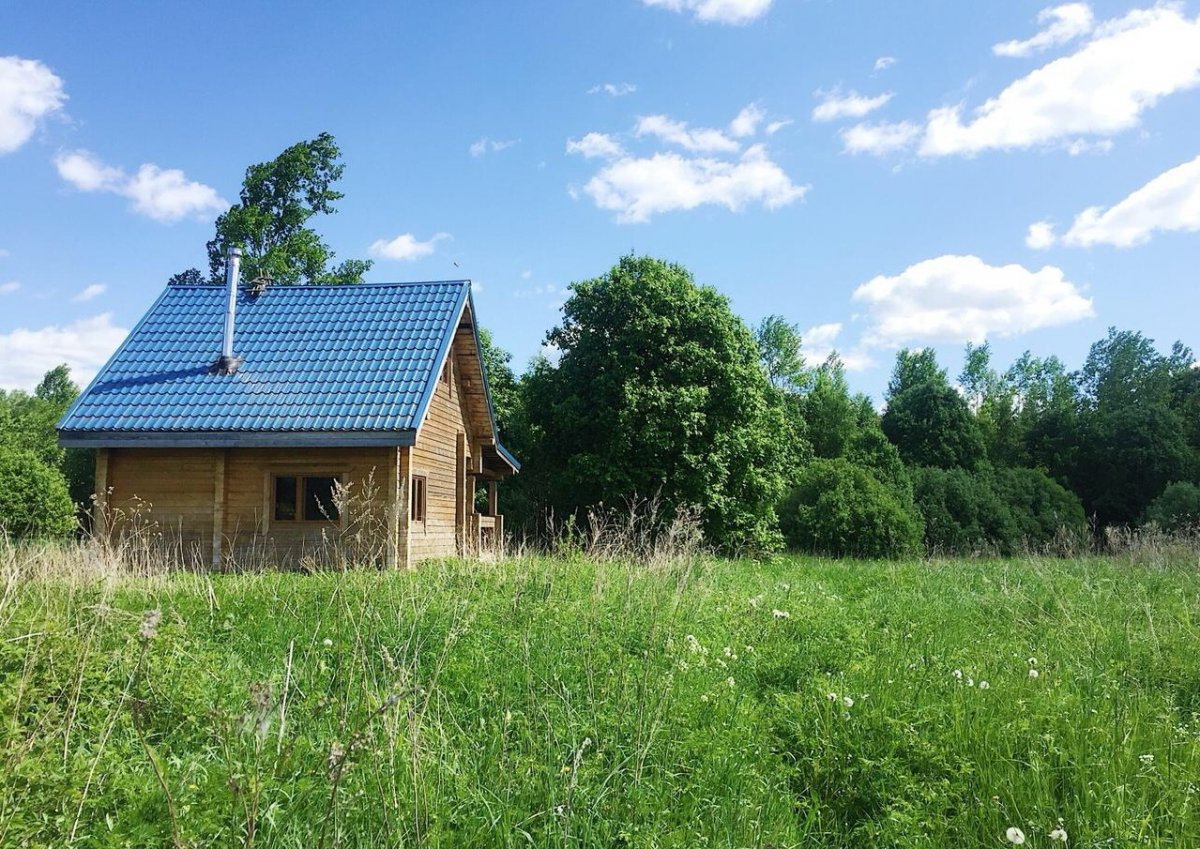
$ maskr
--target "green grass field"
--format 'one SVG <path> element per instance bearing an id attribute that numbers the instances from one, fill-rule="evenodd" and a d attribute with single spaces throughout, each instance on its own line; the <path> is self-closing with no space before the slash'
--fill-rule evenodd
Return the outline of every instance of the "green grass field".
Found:
<path id="1" fill-rule="evenodd" d="M 428 565 L 412 573 L 189 575 L 147 579 L 22 578 L 11 568 L 0 601 L 0 846 L 42 847 L 260 846 L 267 847 L 513 846 L 682 847 L 1002 847 L 1017 827 L 1028 845 L 1073 847 L 1200 846 L 1200 571 L 1193 562 L 1154 567 L 1096 559 L 875 564 L 780 558 L 766 562 L 701 561 L 651 568 L 571 559 Z"/>

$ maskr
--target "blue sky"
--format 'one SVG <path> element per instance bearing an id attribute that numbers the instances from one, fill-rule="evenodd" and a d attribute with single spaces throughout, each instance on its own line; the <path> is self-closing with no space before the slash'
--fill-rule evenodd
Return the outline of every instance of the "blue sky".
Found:
<path id="1" fill-rule="evenodd" d="M 215 214 L 236 197 L 245 167 L 325 130 L 336 135 L 347 165 L 338 215 L 315 222 L 340 257 L 373 257 L 370 281 L 472 277 L 482 321 L 521 366 L 538 351 L 571 282 L 599 275 L 630 249 L 680 262 L 726 294 L 749 323 L 776 312 L 803 327 L 812 359 L 836 347 L 850 367 L 853 387 L 880 396 L 898 346 L 934 346 L 956 372 L 964 342 L 990 339 L 1002 365 L 1027 348 L 1077 364 L 1108 325 L 1141 330 L 1167 346 L 1176 338 L 1200 348 L 1200 4 L 812 0 L 581 0 L 547 3 L 466 1 L 434 3 L 144 4 L 6 3 L 0 17 L 0 387 L 31 387 L 45 370 L 63 359 L 88 380 L 176 270 L 202 265 Z"/>

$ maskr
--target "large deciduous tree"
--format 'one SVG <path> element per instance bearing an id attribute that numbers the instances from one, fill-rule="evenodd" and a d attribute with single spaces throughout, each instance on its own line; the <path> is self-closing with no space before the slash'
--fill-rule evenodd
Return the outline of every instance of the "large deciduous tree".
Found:
<path id="1" fill-rule="evenodd" d="M 911 465 L 945 468 L 977 468 L 984 459 L 985 449 L 977 425 L 965 399 L 950 385 L 945 372 L 937 364 L 932 351 L 900 351 L 888 390 L 887 407 L 881 422 L 883 431 L 896 446 L 905 462 Z"/>
<path id="2" fill-rule="evenodd" d="M 343 173 L 344 165 L 340 160 L 341 152 L 332 135 L 323 132 L 314 139 L 293 144 L 271 161 L 254 164 L 247 169 L 238 202 L 216 219 L 214 238 L 207 243 L 210 283 L 223 280 L 228 248 L 237 247 L 243 251 L 242 276 L 245 281 L 267 280 L 274 285 L 359 283 L 372 264 L 367 260 L 347 260 L 333 266 L 334 253 L 308 224 L 315 215 L 336 213 L 333 203 L 344 196 L 333 188 Z M 190 269 L 171 278 L 174 283 L 197 283 L 205 279 L 199 270 Z"/>
<path id="3" fill-rule="evenodd" d="M 659 496 L 669 512 L 691 505 L 700 509 L 707 539 L 721 548 L 767 547 L 776 541 L 774 507 L 783 489 L 782 465 L 787 453 L 782 408 L 773 402 L 753 334 L 732 311 L 726 298 L 710 287 L 697 285 L 686 268 L 651 258 L 626 256 L 604 276 L 573 284 L 561 324 L 549 333 L 547 343 L 557 351 L 557 365 L 542 359 L 526 377 L 526 411 L 532 443 L 529 485 L 536 481 L 547 506 L 562 516 L 602 502 L 614 507 L 630 496 Z"/>

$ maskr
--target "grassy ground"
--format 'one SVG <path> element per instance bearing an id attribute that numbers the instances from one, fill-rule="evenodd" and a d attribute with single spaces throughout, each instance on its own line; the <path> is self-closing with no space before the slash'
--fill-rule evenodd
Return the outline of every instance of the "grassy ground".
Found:
<path id="1" fill-rule="evenodd" d="M 779 559 L 766 562 L 700 562 L 652 568 L 559 559 L 426 566 L 413 574 L 275 574 L 110 580 L 23 578 L 11 567 L 0 601 L 0 846 L 227 846 L 294 847 L 473 846 L 735 847 L 1005 846 L 1007 829 L 1020 827 L 1029 846 L 1062 846 L 1050 834 L 1061 826 L 1073 847 L 1200 846 L 1200 574 L 1195 563 L 1151 568 L 1104 560 L 878 564 Z"/>

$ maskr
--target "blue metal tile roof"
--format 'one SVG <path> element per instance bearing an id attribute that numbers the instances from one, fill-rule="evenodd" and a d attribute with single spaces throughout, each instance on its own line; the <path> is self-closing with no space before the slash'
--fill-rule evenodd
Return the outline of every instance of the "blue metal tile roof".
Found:
<path id="1" fill-rule="evenodd" d="M 220 433 L 389 435 L 418 428 L 471 287 L 468 281 L 424 283 L 268 287 L 262 294 L 238 293 L 233 353 L 245 359 L 234 375 L 216 375 L 209 370 L 221 351 L 226 293 L 224 286 L 169 286 L 62 420 L 58 429 L 65 440 L 99 434 L 128 435 Z"/>

